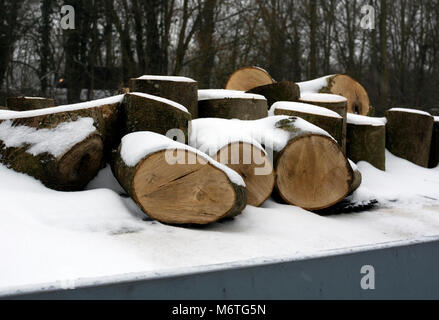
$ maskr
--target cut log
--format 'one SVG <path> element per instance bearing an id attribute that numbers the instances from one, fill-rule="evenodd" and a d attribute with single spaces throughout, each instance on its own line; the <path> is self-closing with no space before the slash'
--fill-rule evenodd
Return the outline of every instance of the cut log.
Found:
<path id="1" fill-rule="evenodd" d="M 139 131 L 149 131 L 164 135 L 168 133 L 169 130 L 176 129 L 180 130 L 184 133 L 187 143 L 188 135 L 188 129 L 191 119 L 191 115 L 185 107 L 177 103 L 170 100 L 146 94 L 138 93 L 130 93 L 125 96 L 124 105 L 124 110 L 122 118 L 124 123 L 124 133 L 127 134 Z"/>
<path id="2" fill-rule="evenodd" d="M 362 175 L 358 167 L 353 161 L 349 160 L 349 162 L 353 171 L 353 180 L 351 184 L 350 193 L 351 194 L 353 193 L 361 186 L 362 182 Z"/>
<path id="3" fill-rule="evenodd" d="M 16 111 L 24 111 L 42 109 L 54 107 L 54 100 L 52 99 L 36 97 L 10 97 L 6 99 L 6 106 L 9 110 Z"/>
<path id="4" fill-rule="evenodd" d="M 275 82 L 272 78 L 267 71 L 261 68 L 252 66 L 253 67 L 245 67 L 238 70 L 233 73 L 228 80 L 225 89 L 232 90 L 244 91 L 248 91 L 254 88 L 265 85 L 271 84 Z"/>
<path id="5" fill-rule="evenodd" d="M 198 102 L 197 95 L 198 85 L 196 81 L 192 79 L 183 77 L 153 76 L 143 76 L 139 78 L 130 80 L 130 92 L 137 92 L 144 93 L 168 99 L 176 102 L 187 108 L 193 119 L 198 118 Z"/>
<path id="6" fill-rule="evenodd" d="M 429 113 L 417 110 L 411 109 L 394 108 L 386 112 L 387 123 L 386 128 L 386 146 L 389 151 L 396 156 L 405 159 L 423 167 L 429 167 L 430 152 L 433 132 L 434 119 Z"/>
<path id="7" fill-rule="evenodd" d="M 241 213 L 247 204 L 247 195 L 244 182 L 239 175 L 235 172 L 194 149 L 160 135 L 150 132 L 137 132 L 124 137 L 118 151 L 114 153 L 112 164 L 113 173 L 123 187 L 146 214 L 154 219 L 167 224 L 195 224 L 204 225 L 235 216 Z"/>
<path id="8" fill-rule="evenodd" d="M 279 101 L 298 101 L 300 97 L 300 90 L 298 85 L 293 82 L 289 81 L 284 81 L 262 86 L 256 87 L 246 92 L 250 93 L 257 94 L 264 96 L 267 100 L 269 108 L 275 103 Z"/>
<path id="9" fill-rule="evenodd" d="M 368 115 L 370 107 L 370 100 L 367 92 L 362 85 L 347 75 L 338 74 L 336 75 L 328 76 L 313 80 L 299 83 L 298 84 L 302 93 L 326 93 L 340 95 L 348 99 L 348 103 L 347 112 L 362 115 Z"/>
<path id="10" fill-rule="evenodd" d="M 199 104 L 198 108 L 199 112 L 199 118 L 217 118 L 230 119 L 251 120 L 255 120 L 267 117 L 268 115 L 268 107 L 266 99 L 262 96 L 254 94 L 249 94 L 238 91 L 230 90 L 199 90 Z"/>
<path id="11" fill-rule="evenodd" d="M 278 102 L 273 105 L 270 111 L 271 115 L 283 115 L 299 117 L 321 128 L 329 133 L 338 143 L 342 148 L 347 144 L 343 135 L 343 128 L 344 124 L 343 117 L 331 110 L 313 105 L 294 102 Z"/>
<path id="12" fill-rule="evenodd" d="M 430 168 L 435 168 L 439 163 L 439 117 L 435 117 L 434 129 L 433 132 L 431 148 L 430 157 Z"/>
<path id="13" fill-rule="evenodd" d="M 385 118 L 374 118 L 352 114 L 348 114 L 347 137 L 347 156 L 355 162 L 365 161 L 379 169 L 385 171 L 386 167 L 385 164 L 386 160 L 385 156 L 386 144 L 386 122 Z"/>

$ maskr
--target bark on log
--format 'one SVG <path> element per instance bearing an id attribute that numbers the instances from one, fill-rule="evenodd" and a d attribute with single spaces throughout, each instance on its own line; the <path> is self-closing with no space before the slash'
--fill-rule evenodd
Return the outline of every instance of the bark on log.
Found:
<path id="1" fill-rule="evenodd" d="M 439 163 L 439 117 L 435 117 L 435 121 L 434 126 L 432 139 L 430 157 L 430 168 L 435 168 Z"/>
<path id="2" fill-rule="evenodd" d="M 267 117 L 268 115 L 268 107 L 267 100 L 247 98 L 243 99 L 239 98 L 227 98 L 223 99 L 219 99 L 203 100 L 199 101 L 199 118 L 217 118 L 230 119 L 251 120 L 255 120 Z"/>
<path id="3" fill-rule="evenodd" d="M 212 158 L 209 162 L 200 160 L 196 153 L 184 145 L 172 147 L 170 152 L 169 145 L 143 156 L 134 165 L 127 162 L 123 155 L 128 140 L 136 135 L 142 135 L 142 139 L 135 141 L 133 145 L 139 149 L 143 148 L 142 141 L 147 149 L 153 133 L 140 132 L 124 137 L 118 151 L 114 153 L 112 164 L 113 173 L 123 187 L 146 214 L 152 218 L 164 223 L 177 225 L 188 224 L 204 225 L 228 218 L 234 217 L 242 212 L 247 202 L 247 195 L 245 187 L 232 181 L 229 175 L 219 166 L 215 166 Z M 175 163 L 169 161 L 169 152 L 180 160 Z M 202 155 L 203 159 L 208 159 L 207 155 Z M 160 139 L 168 139 L 166 137 L 160 136 Z M 151 139 L 157 140 L 157 135 Z M 198 159 L 192 162 L 188 159 Z"/>
<path id="4" fill-rule="evenodd" d="M 301 92 L 320 93 L 326 93 L 340 95 L 348 99 L 347 112 L 362 115 L 368 115 L 370 107 L 370 100 L 367 92 L 361 84 L 347 75 L 337 74 L 338 75 L 329 76 L 309 81 L 298 83 Z"/>
<path id="5" fill-rule="evenodd" d="M 54 107 L 54 101 L 53 99 L 34 97 L 10 97 L 6 99 L 6 105 L 7 109 L 14 111 L 24 111 L 42 109 Z"/>
<path id="6" fill-rule="evenodd" d="M 127 134 L 139 131 L 149 131 L 164 135 L 168 133 L 169 130 L 178 129 L 184 132 L 186 140 L 188 139 L 188 129 L 191 119 L 191 115 L 180 105 L 178 105 L 172 101 L 161 98 L 157 99 L 157 97 L 151 95 L 131 93 L 126 95 L 124 101 L 124 110 L 122 118 L 124 125 L 124 134 Z"/>
<path id="7" fill-rule="evenodd" d="M 347 137 L 347 156 L 356 163 L 361 161 L 365 161 L 377 168 L 384 171 L 387 169 L 385 165 L 386 161 L 385 153 L 386 147 L 386 132 L 385 121 L 381 121 L 380 119 L 373 119 L 366 117 L 355 115 L 355 117 L 361 117 L 362 121 L 355 121 L 357 118 L 351 118 L 348 114 Z"/>
<path id="8" fill-rule="evenodd" d="M 298 85 L 293 82 L 289 81 L 284 81 L 262 86 L 256 87 L 246 92 L 250 93 L 257 94 L 264 96 L 267 100 L 269 108 L 275 103 L 279 101 L 298 101 L 300 97 L 300 90 Z"/>
<path id="9" fill-rule="evenodd" d="M 386 113 L 387 122 L 386 129 L 386 146 L 389 151 L 396 156 L 405 159 L 423 167 L 429 167 L 430 152 L 433 132 L 434 119 L 430 114 L 416 110 L 410 109 L 397 109 L 388 110 Z"/>
<path id="10" fill-rule="evenodd" d="M 254 88 L 265 85 L 272 84 L 275 82 L 269 74 L 264 69 L 257 67 L 244 67 L 234 72 L 230 77 L 227 82 L 225 89 L 232 90 L 244 91 L 248 91 Z"/>
<path id="11" fill-rule="evenodd" d="M 130 92 L 140 92 L 164 98 L 177 102 L 187 108 L 193 119 L 198 118 L 198 86 L 197 82 L 191 79 L 182 77 L 168 77 L 148 76 L 144 76 L 139 78 L 130 80 Z"/>

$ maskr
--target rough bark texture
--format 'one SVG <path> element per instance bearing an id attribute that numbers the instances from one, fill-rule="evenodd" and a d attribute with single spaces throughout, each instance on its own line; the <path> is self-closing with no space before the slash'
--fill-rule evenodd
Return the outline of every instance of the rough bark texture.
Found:
<path id="1" fill-rule="evenodd" d="M 346 145 L 346 141 L 343 135 L 343 129 L 344 123 L 343 118 L 337 118 L 324 115 L 313 114 L 304 112 L 289 110 L 282 109 L 277 107 L 274 113 L 276 115 L 283 115 L 294 116 L 299 117 L 321 128 L 329 133 L 338 143 L 342 148 Z"/>
<path id="2" fill-rule="evenodd" d="M 9 110 L 16 111 L 24 111 L 40 109 L 49 108 L 54 107 L 54 101 L 53 99 L 25 97 L 10 97 L 6 99 L 6 105 Z"/>
<path id="3" fill-rule="evenodd" d="M 231 182 L 224 172 L 210 164 L 176 164 L 172 165 L 167 163 L 164 155 L 165 151 L 159 151 L 146 157 L 133 167 L 127 166 L 123 160 L 119 150 L 113 153 L 112 169 L 115 176 L 122 186 L 146 214 L 154 219 L 167 224 L 184 225 L 188 224 L 203 225 L 215 222 L 227 218 L 232 218 L 240 214 L 244 209 L 247 203 L 247 192 L 245 187 L 237 185 Z M 152 172 L 147 169 L 152 168 L 157 169 Z M 189 151 L 184 151 L 188 157 Z M 213 204 L 206 207 L 206 203 Z M 227 209 L 223 210 L 226 203 Z M 156 163 L 152 167 L 150 163 Z"/>
<path id="4" fill-rule="evenodd" d="M 269 74 L 264 70 L 260 68 L 256 67 L 244 67 L 234 72 L 230 77 L 226 85 L 225 89 L 232 90 L 247 91 L 260 86 L 271 84 L 275 82 Z"/>
<path id="5" fill-rule="evenodd" d="M 405 159 L 423 167 L 428 167 L 429 163 L 432 137 L 433 132 L 434 120 L 433 116 L 409 112 L 388 110 L 386 114 L 387 121 L 386 130 L 386 147 L 391 153 L 401 158 Z"/>
<path id="6" fill-rule="evenodd" d="M 347 154 L 348 158 L 355 162 L 365 161 L 379 169 L 385 171 L 386 167 L 385 168 L 386 130 L 385 125 L 381 126 L 347 124 Z"/>
<path id="7" fill-rule="evenodd" d="M 257 87 L 252 89 L 246 92 L 250 93 L 257 94 L 264 96 L 267 100 L 269 107 L 275 103 L 279 101 L 298 101 L 300 97 L 300 90 L 298 85 L 293 82 L 289 81 L 284 81 Z"/>
<path id="8" fill-rule="evenodd" d="M 178 129 L 183 131 L 187 142 L 188 136 L 188 129 L 191 118 L 190 114 L 170 105 L 166 103 L 133 94 L 126 94 L 124 102 L 124 112 L 122 117 L 124 125 L 124 133 L 127 134 L 139 131 L 149 131 L 164 135 L 171 129 Z"/>
<path id="9" fill-rule="evenodd" d="M 200 118 L 218 118 L 229 119 L 252 120 L 256 120 L 264 118 L 268 116 L 268 106 L 266 100 L 252 99 L 242 99 L 229 98 L 225 99 L 216 99 L 199 101 L 199 105 L 198 109 Z"/>
<path id="10" fill-rule="evenodd" d="M 193 119 L 198 118 L 198 86 L 197 82 L 184 82 L 174 81 L 152 80 L 130 79 L 130 92 L 139 92 L 154 95 L 174 101 L 186 107 L 190 113 Z"/>
<path id="11" fill-rule="evenodd" d="M 439 163 L 439 118 L 434 122 L 434 127 L 432 139 L 430 157 L 430 168 L 435 168 Z"/>

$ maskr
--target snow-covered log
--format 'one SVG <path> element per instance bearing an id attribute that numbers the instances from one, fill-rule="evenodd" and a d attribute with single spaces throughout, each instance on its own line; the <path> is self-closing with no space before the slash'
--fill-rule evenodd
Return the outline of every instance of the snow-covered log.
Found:
<path id="1" fill-rule="evenodd" d="M 430 168 L 432 168 L 436 167 L 439 163 L 439 117 L 435 117 L 434 127 L 433 132 L 431 147 L 430 158 Z"/>
<path id="2" fill-rule="evenodd" d="M 299 117 L 321 128 L 329 133 L 338 143 L 342 148 L 345 144 L 345 138 L 343 135 L 343 125 L 344 127 L 343 117 L 331 110 L 313 105 L 295 102 L 277 102 L 270 108 L 270 115 L 283 115 Z"/>
<path id="3" fill-rule="evenodd" d="M 351 160 L 349 160 L 350 165 L 353 171 L 353 180 L 351 184 L 350 193 L 351 194 L 353 193 L 361 186 L 362 182 L 362 175 L 357 165 Z"/>
<path id="4" fill-rule="evenodd" d="M 24 111 L 42 109 L 54 107 L 54 100 L 52 99 L 36 97 L 10 97 L 6 99 L 6 105 L 7 109 L 15 111 Z"/>
<path id="5" fill-rule="evenodd" d="M 390 152 L 399 157 L 405 159 L 423 167 L 429 167 L 430 154 L 434 122 L 434 118 L 429 113 L 413 109 L 394 108 L 386 112 L 387 123 L 386 128 L 386 147 Z"/>
<path id="6" fill-rule="evenodd" d="M 137 93 L 133 92 L 125 95 L 123 117 L 122 117 L 124 125 L 124 133 L 127 134 L 139 131 L 149 131 L 164 135 L 166 135 L 169 130 L 178 129 L 184 132 L 187 141 L 188 135 L 188 127 L 191 120 L 191 115 L 185 107 L 173 101 L 166 99 L 142 93 Z"/>
<path id="7" fill-rule="evenodd" d="M 225 89 L 232 90 L 244 91 L 248 91 L 256 87 L 271 84 L 275 82 L 271 76 L 269 75 L 267 71 L 263 69 L 258 67 L 251 66 L 249 67 L 245 67 L 238 70 L 233 73 L 228 80 Z"/>
<path id="8" fill-rule="evenodd" d="M 244 181 L 237 173 L 195 149 L 152 132 L 135 132 L 124 137 L 118 150 L 114 154 L 112 164 L 113 173 L 123 187 L 146 214 L 152 218 L 161 222 L 171 224 L 197 224 L 202 225 L 211 223 L 240 214 L 247 204 L 247 195 Z"/>
<path id="9" fill-rule="evenodd" d="M 184 77 L 156 76 L 147 75 L 139 78 L 130 80 L 130 92 L 140 92 L 164 98 L 177 102 L 187 108 L 193 119 L 198 118 L 198 109 L 197 111 L 198 104 L 197 97 L 198 83 L 192 79 Z"/>
<path id="10" fill-rule="evenodd" d="M 361 84 L 347 75 L 336 74 L 309 81 L 298 83 L 298 84 L 302 93 L 324 93 L 340 95 L 348 99 L 348 103 L 347 112 L 362 115 L 369 115 L 370 101 L 367 92 Z"/>
<path id="11" fill-rule="evenodd" d="M 217 118 L 230 119 L 251 120 L 255 120 L 267 117 L 268 115 L 268 109 L 267 100 L 262 95 L 250 94 L 239 91 L 231 90 L 222 90 L 210 89 L 208 90 L 198 90 L 198 106 L 199 118 Z"/>
<path id="12" fill-rule="evenodd" d="M 279 101 L 298 101 L 300 97 L 300 90 L 297 84 L 293 82 L 289 81 L 281 81 L 283 82 L 278 82 L 271 84 L 266 85 L 257 87 L 246 92 L 250 93 L 257 94 L 264 96 L 267 100 L 269 108 L 275 103 Z"/>
<path id="13" fill-rule="evenodd" d="M 379 169 L 384 171 L 386 169 L 385 164 L 386 160 L 385 156 L 386 144 L 386 118 L 375 118 L 352 114 L 348 114 L 347 119 L 347 156 L 355 162 L 365 161 Z"/>

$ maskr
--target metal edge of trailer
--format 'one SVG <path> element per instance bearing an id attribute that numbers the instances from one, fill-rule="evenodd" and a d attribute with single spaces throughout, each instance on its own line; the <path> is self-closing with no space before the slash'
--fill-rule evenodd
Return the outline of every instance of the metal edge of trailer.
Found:
<path id="1" fill-rule="evenodd" d="M 121 276 L 78 280 L 73 288 L 67 289 L 60 283 L 0 291 L 0 299 L 41 300 L 49 299 L 60 300 L 132 299 L 137 300 L 244 300 L 339 299 L 439 299 L 439 238 L 433 237 L 410 241 L 394 242 L 378 245 L 328 251 L 312 255 L 281 259 L 265 259 L 228 264 L 186 269 L 165 273 L 130 274 Z M 365 278 L 370 286 L 364 287 Z"/>

